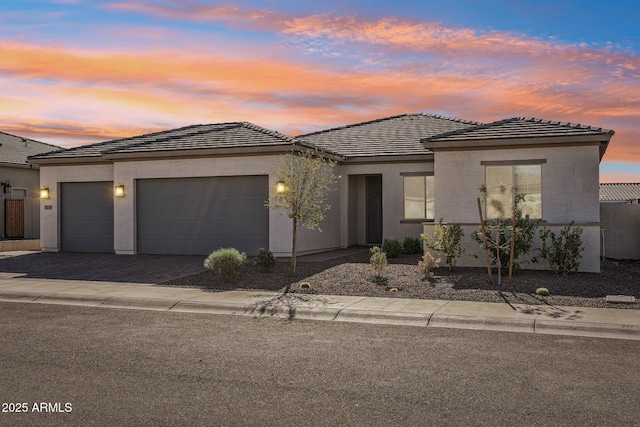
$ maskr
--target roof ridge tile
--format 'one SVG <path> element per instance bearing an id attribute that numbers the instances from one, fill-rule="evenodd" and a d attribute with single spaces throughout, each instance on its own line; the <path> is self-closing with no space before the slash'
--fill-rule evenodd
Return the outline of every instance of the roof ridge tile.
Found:
<path id="1" fill-rule="evenodd" d="M 255 124 L 250 122 L 244 121 L 240 122 L 241 126 L 249 129 L 261 132 L 265 134 L 279 138 L 288 142 L 294 142 L 297 140 L 290 136 L 281 133 L 277 131 L 271 130 Z"/>

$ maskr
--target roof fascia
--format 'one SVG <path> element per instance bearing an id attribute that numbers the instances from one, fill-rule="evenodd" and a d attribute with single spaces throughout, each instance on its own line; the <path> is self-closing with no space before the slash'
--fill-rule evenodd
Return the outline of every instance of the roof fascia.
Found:
<path id="1" fill-rule="evenodd" d="M 28 163 L 23 164 L 21 163 L 1 162 L 0 163 L 0 167 L 18 168 L 21 169 L 37 169 L 38 167 L 37 165 Z"/>
<path id="2" fill-rule="evenodd" d="M 411 155 L 368 156 L 348 157 L 343 161 L 346 164 L 361 164 L 365 163 L 369 164 L 392 163 L 419 163 L 433 161 L 434 157 L 433 153 L 425 153 L 427 154 Z"/>
<path id="3" fill-rule="evenodd" d="M 260 146 L 253 146 L 222 148 L 214 148 L 198 149 L 151 151 L 125 152 L 115 152 L 104 154 L 102 158 L 116 161 L 123 160 L 143 160 L 152 159 L 175 158 L 204 157 L 244 155 L 276 154 L 285 152 L 293 148 L 293 144 L 283 144 L 266 147 Z"/>
<path id="4" fill-rule="evenodd" d="M 50 165 L 85 164 L 111 164 L 113 161 L 107 160 L 100 156 L 87 156 L 85 157 L 65 157 L 50 158 L 32 159 L 28 160 L 35 166 L 40 165 Z"/>
<path id="5" fill-rule="evenodd" d="M 342 160 L 342 158 L 315 147 L 301 144 L 290 143 L 267 146 L 250 146 L 223 148 L 213 148 L 181 150 L 151 151 L 125 152 L 119 152 L 115 151 L 110 153 L 104 154 L 102 158 L 118 161 L 132 161 L 164 159 L 169 157 L 174 158 L 212 157 L 247 156 L 278 154 L 283 154 L 290 151 L 307 152 L 317 153 L 323 157 L 338 161 Z"/>
<path id="6" fill-rule="evenodd" d="M 450 141 L 432 141 L 422 140 L 423 146 L 434 151 L 451 151 L 504 148 L 526 148 L 542 146 L 567 146 L 590 145 L 598 145 L 602 143 L 608 143 L 611 137 L 608 133 L 598 135 L 565 136 L 559 137 L 540 137 L 518 138 L 500 138 L 476 140 L 470 139 Z"/>

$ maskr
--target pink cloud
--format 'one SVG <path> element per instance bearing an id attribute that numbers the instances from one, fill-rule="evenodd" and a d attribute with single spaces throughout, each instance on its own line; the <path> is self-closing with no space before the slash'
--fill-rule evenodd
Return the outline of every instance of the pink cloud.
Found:
<path id="1" fill-rule="evenodd" d="M 130 130 L 222 121 L 248 120 L 287 133 L 295 134 L 407 112 L 428 111 L 486 122 L 514 116 L 531 116 L 611 128 L 616 131 L 605 159 L 639 161 L 640 61 L 638 56 L 589 46 L 568 45 L 506 32 L 483 32 L 397 18 L 368 19 L 344 16 L 316 15 L 296 17 L 276 11 L 247 10 L 229 6 L 209 6 L 191 1 L 172 2 L 170 6 L 139 2 L 111 2 L 106 8 L 158 17 L 220 24 L 234 28 L 267 31 L 279 36 L 285 45 L 242 46 L 238 41 L 231 49 L 213 49 L 216 40 L 196 41 L 186 32 L 156 28 L 144 33 L 148 48 L 106 50 L 37 44 L 0 42 L 0 72 L 12 80 L 37 87 L 54 102 L 50 109 L 42 105 L 31 118 L 26 107 L 36 99 L 36 88 L 30 96 L 7 85 L 0 104 L 17 109 L 11 119 L 28 126 L 43 117 L 73 117 L 87 126 L 50 126 L 56 138 L 68 132 L 69 139 L 98 137 L 101 122 L 112 136 L 128 136 Z M 293 48 L 320 52 L 326 55 L 291 55 Z M 0 124 L 8 121 L 8 116 L 0 116 Z M 121 33 L 104 27 L 104 33 Z M 165 40 L 178 40 L 165 47 Z"/>
<path id="2" fill-rule="evenodd" d="M 125 1 L 123 2 L 113 2 L 103 5 L 106 9 L 140 13 L 163 19 L 175 19 L 198 22 L 223 23 L 228 25 L 241 27 L 246 26 L 247 22 L 252 22 L 252 30 L 259 29 L 270 30 L 276 28 L 278 23 L 285 15 L 263 10 L 247 10 L 232 6 L 214 6 L 188 1 L 173 2 L 170 6 L 138 1 Z"/>

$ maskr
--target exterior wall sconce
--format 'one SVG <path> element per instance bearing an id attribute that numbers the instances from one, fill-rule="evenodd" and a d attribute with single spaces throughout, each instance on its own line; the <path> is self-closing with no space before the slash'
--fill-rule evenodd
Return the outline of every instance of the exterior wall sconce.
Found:
<path id="1" fill-rule="evenodd" d="M 278 181 L 276 184 L 276 194 L 284 194 L 286 191 L 286 185 L 284 181 Z"/>
<path id="2" fill-rule="evenodd" d="M 6 194 L 10 192 L 12 187 L 9 181 L 7 179 L 7 181 L 0 183 L 3 187 L 3 192 Z"/>
<path id="3" fill-rule="evenodd" d="M 40 199 L 49 199 L 50 197 L 50 193 L 49 188 L 45 187 L 44 187 L 40 189 Z"/>
<path id="4" fill-rule="evenodd" d="M 116 185 L 115 188 L 114 193 L 115 197 L 124 197 L 125 195 L 125 189 L 124 185 Z"/>

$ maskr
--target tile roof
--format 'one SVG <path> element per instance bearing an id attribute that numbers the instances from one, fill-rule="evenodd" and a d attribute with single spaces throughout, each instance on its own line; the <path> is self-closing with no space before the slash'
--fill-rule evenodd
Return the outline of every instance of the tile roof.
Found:
<path id="1" fill-rule="evenodd" d="M 418 114 L 406 114 L 350 125 L 321 131 L 298 136 L 297 139 L 325 150 L 329 150 L 347 158 L 354 157 L 387 156 L 425 154 L 429 153 L 421 144 L 421 139 L 434 135 L 467 128 L 478 125 L 478 122 L 468 121 L 429 114 L 420 113 Z"/>
<path id="2" fill-rule="evenodd" d="M 565 122 L 550 121 L 533 118 L 517 117 L 486 124 L 481 124 L 423 138 L 423 142 L 443 142 L 485 140 L 526 138 L 540 138 L 557 137 L 597 135 L 610 136 L 615 133 L 611 130 Z"/>
<path id="3" fill-rule="evenodd" d="M 293 145 L 296 141 L 290 137 L 247 122 L 232 122 L 216 124 L 195 125 L 137 136 L 70 148 L 62 151 L 34 157 L 34 161 L 42 159 L 98 158 L 106 154 L 133 153 L 150 153 L 164 151 L 176 151 L 217 148 L 231 148 L 257 146 L 270 146 Z"/>
<path id="4" fill-rule="evenodd" d="M 34 155 L 58 150 L 61 148 L 54 145 L 44 143 L 34 140 L 10 134 L 4 132 L 0 132 L 0 164 L 7 164 L 24 166 L 29 164 L 28 157 Z"/>
<path id="5" fill-rule="evenodd" d="M 636 200 L 640 199 L 640 183 L 601 183 L 599 192 L 600 196 L 600 201 L 623 201 Z"/>

